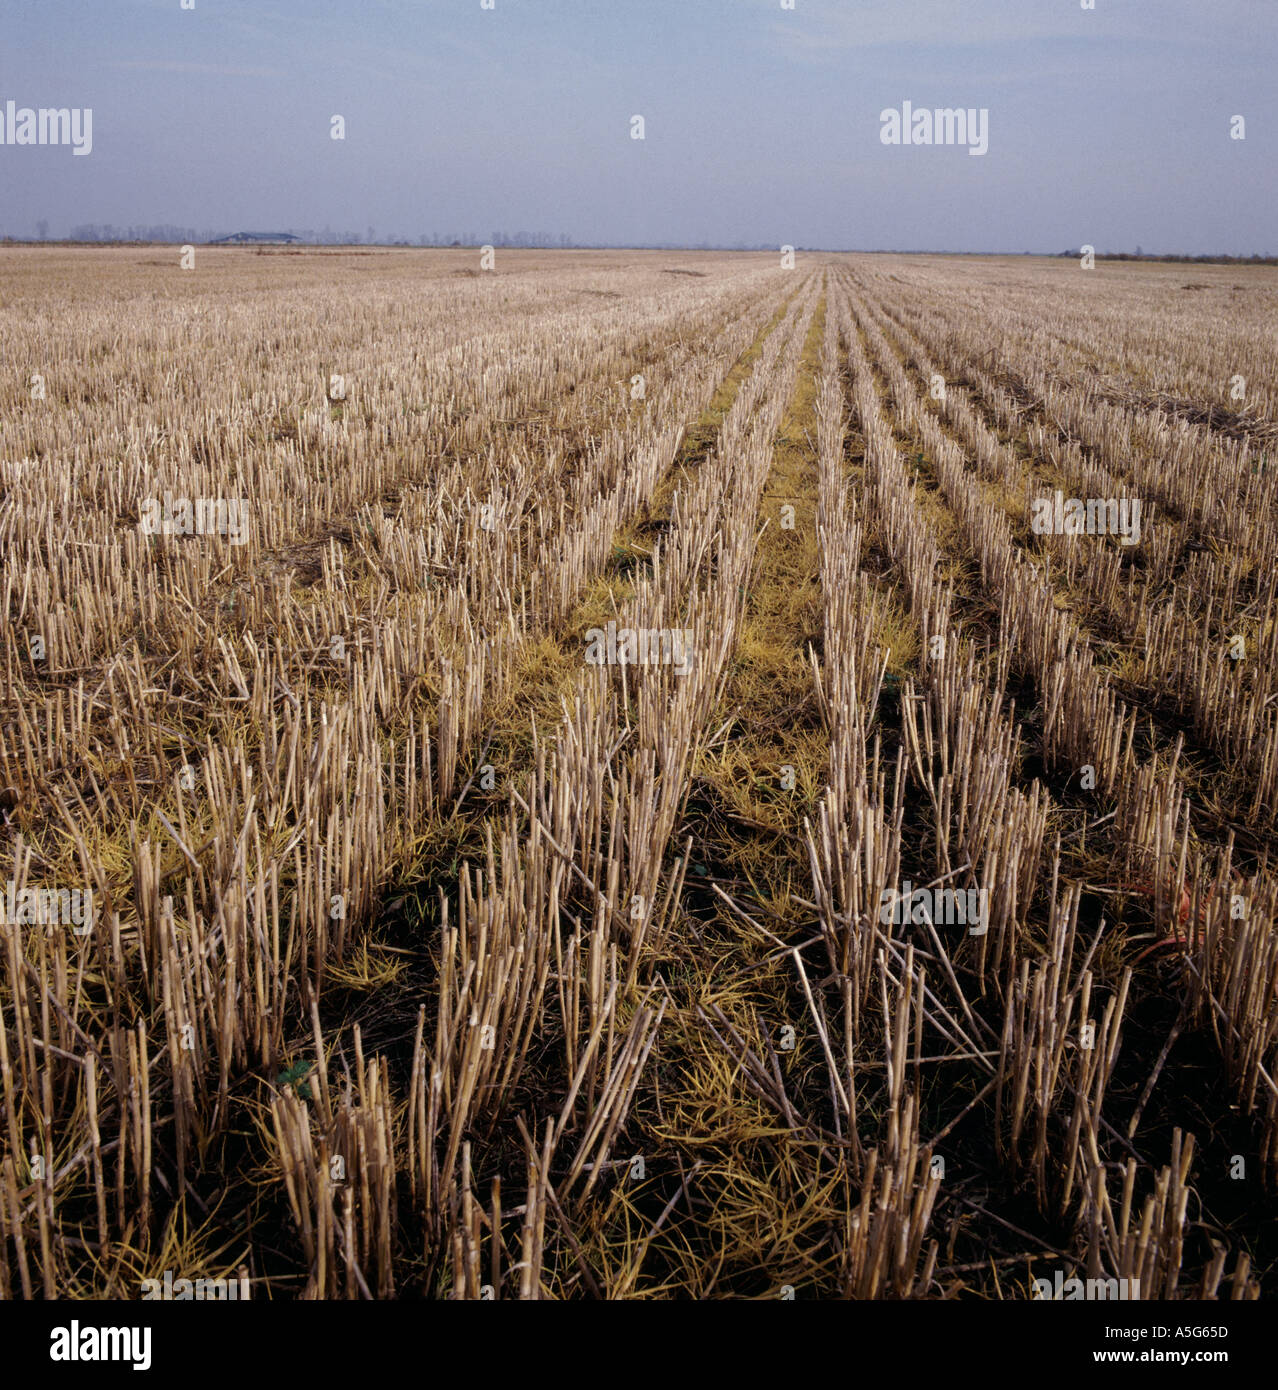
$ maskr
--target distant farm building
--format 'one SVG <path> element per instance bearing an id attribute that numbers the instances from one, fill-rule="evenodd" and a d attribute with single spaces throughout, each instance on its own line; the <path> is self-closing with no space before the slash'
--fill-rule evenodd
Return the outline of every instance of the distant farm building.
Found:
<path id="1" fill-rule="evenodd" d="M 212 241 L 208 244 L 216 245 L 269 244 L 273 243 L 286 244 L 301 241 L 298 236 L 284 232 L 249 232 L 241 231 Z"/>

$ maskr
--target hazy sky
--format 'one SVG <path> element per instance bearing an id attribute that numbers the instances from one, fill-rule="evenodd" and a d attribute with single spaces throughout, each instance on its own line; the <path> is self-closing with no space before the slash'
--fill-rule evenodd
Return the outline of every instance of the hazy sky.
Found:
<path id="1" fill-rule="evenodd" d="M 1273 0 L 1098 0 L 1089 12 L 1076 0 L 793 0 L 623 0 L 453 0 L 196 0 L 192 11 L 176 0 L 4 0 L 0 10 L 0 105 L 93 108 L 93 150 L 0 144 L 0 232 L 29 236 L 43 217 L 55 237 L 82 223 L 189 225 L 201 229 L 376 229 L 379 240 L 433 233 L 564 232 L 584 242 L 758 243 L 851 248 L 1056 251 L 1090 242 L 1100 250 L 1278 252 L 1278 4 Z M 883 145 L 879 112 L 907 100 L 917 107 L 988 108 L 988 150 Z M 1246 117 L 1246 139 L 1230 139 L 1230 118 Z M 330 139 L 332 115 L 345 117 L 346 140 Z M 631 139 L 631 116 L 643 115 L 646 139 Z"/>

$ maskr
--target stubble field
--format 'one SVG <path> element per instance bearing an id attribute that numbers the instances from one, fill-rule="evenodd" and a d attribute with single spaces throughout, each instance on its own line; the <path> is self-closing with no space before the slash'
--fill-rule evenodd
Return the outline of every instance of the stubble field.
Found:
<path id="1" fill-rule="evenodd" d="M 1278 269 L 897 256 L 610 252 L 434 251 L 258 251 L 148 248 L 0 250 L 0 535 L 4 613 L 0 734 L 0 1297 L 135 1298 L 147 1278 L 248 1279 L 253 1298 L 1032 1298 L 1036 1278 L 1139 1280 L 1140 1298 L 1255 1298 L 1273 1292 L 1278 1141 Z"/>

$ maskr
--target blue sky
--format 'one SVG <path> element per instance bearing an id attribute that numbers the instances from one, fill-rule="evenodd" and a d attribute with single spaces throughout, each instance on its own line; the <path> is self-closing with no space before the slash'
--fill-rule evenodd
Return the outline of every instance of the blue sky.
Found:
<path id="1" fill-rule="evenodd" d="M 540 231 L 597 243 L 753 244 L 970 251 L 1057 251 L 1089 241 L 1100 250 L 1278 252 L 1278 5 L 1272 0 L 1101 0 L 1088 12 L 1075 0 L 796 0 L 792 11 L 776 0 L 498 0 L 488 12 L 474 0 L 199 0 L 186 12 L 177 0 L 5 0 L 0 17 L 0 104 L 93 108 L 93 154 L 78 159 L 66 148 L 0 145 L 0 232 L 29 236 L 43 217 L 56 237 L 79 223 L 175 224 L 204 229 L 375 229 L 380 240 L 440 233 Z M 989 151 L 883 145 L 879 112 L 907 100 L 917 107 L 988 108 Z M 1230 140 L 1230 116 L 1246 116 L 1246 140 Z M 330 140 L 331 115 L 345 117 L 346 140 Z M 632 115 L 644 116 L 646 139 L 630 139 Z"/>

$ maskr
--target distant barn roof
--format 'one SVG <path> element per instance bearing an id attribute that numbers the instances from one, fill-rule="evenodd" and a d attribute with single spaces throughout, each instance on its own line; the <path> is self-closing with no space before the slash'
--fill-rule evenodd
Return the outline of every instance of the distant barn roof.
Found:
<path id="1" fill-rule="evenodd" d="M 301 239 L 295 235 L 285 232 L 253 232 L 241 231 L 215 240 L 209 244 L 239 244 L 259 242 L 295 242 Z"/>

